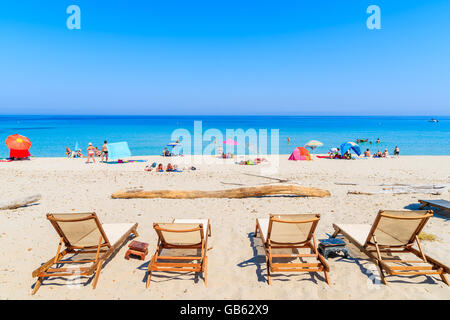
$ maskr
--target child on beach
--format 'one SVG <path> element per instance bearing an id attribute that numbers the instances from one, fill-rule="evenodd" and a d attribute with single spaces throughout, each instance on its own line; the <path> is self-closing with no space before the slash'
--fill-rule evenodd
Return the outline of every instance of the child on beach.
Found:
<path id="1" fill-rule="evenodd" d="M 166 172 L 170 172 L 174 171 L 174 168 L 170 163 L 167 165 Z"/>
<path id="2" fill-rule="evenodd" d="M 389 156 L 389 154 L 387 150 L 388 149 L 385 149 L 382 155 L 383 158 L 384 156 L 384 158 Z"/>
<path id="3" fill-rule="evenodd" d="M 156 171 L 157 172 L 164 172 L 163 165 L 160 163 L 157 168 Z"/>
<path id="4" fill-rule="evenodd" d="M 367 157 L 371 157 L 371 154 L 369 149 L 367 149 L 364 154 L 366 158 Z"/>
<path id="5" fill-rule="evenodd" d="M 92 158 L 93 163 L 95 163 L 95 149 L 92 144 L 93 143 L 89 142 L 89 145 L 87 149 L 88 155 L 88 157 L 86 163 L 89 163 L 89 160 Z"/>

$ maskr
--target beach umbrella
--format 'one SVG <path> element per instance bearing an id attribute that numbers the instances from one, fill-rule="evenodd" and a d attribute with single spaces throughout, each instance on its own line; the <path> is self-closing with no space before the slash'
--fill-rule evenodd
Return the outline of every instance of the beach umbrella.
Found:
<path id="1" fill-rule="evenodd" d="M 167 144 L 167 146 L 171 146 L 174 147 L 178 145 L 179 145 L 179 144 L 175 142 L 170 142 L 172 143 Z"/>
<path id="2" fill-rule="evenodd" d="M 18 150 L 28 150 L 32 145 L 31 141 L 26 137 L 18 134 L 15 134 L 10 136 L 4 141 L 9 149 Z"/>
<path id="3" fill-rule="evenodd" d="M 323 146 L 323 143 L 319 141 L 315 140 L 313 140 L 309 141 L 306 145 L 305 143 L 305 147 L 308 147 L 312 149 L 310 150 L 314 150 L 315 148 Z"/>
<path id="4" fill-rule="evenodd" d="M 341 154 L 344 155 L 346 151 L 353 150 L 358 156 L 361 154 L 361 150 L 358 144 L 355 143 L 351 141 L 341 144 L 340 148 L 341 150 Z"/>
<path id="5" fill-rule="evenodd" d="M 233 145 L 235 146 L 239 144 L 234 140 L 232 139 L 228 139 L 224 141 L 223 140 L 223 144 L 229 145 Z"/>
<path id="6" fill-rule="evenodd" d="M 127 142 L 119 142 L 115 143 L 112 143 L 108 144 L 108 154 L 110 159 L 123 159 L 131 157 L 131 152 L 130 150 Z"/>

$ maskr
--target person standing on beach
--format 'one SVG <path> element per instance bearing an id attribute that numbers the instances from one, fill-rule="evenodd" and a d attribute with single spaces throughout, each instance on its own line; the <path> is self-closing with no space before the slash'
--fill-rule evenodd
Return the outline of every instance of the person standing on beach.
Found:
<path id="1" fill-rule="evenodd" d="M 394 150 L 394 154 L 395 156 L 399 156 L 399 149 L 397 145 Z"/>
<path id="2" fill-rule="evenodd" d="M 92 158 L 94 164 L 95 162 L 95 149 L 90 141 L 87 149 L 88 155 L 88 157 L 86 163 L 89 163 L 90 158 Z"/>
<path id="3" fill-rule="evenodd" d="M 105 155 L 106 157 L 106 162 L 108 162 L 108 152 L 107 141 L 105 140 L 103 145 L 102 148 L 102 154 L 101 161 L 102 163 Z"/>

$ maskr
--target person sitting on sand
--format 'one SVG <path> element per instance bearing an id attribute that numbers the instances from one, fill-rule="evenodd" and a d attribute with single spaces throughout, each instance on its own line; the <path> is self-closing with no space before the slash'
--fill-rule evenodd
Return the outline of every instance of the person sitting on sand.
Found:
<path id="1" fill-rule="evenodd" d="M 343 156 L 344 159 L 351 159 L 351 155 L 349 151 L 346 151 Z"/>
<path id="2" fill-rule="evenodd" d="M 182 170 L 179 170 L 177 165 L 174 165 L 173 168 L 173 172 L 182 172 Z"/>
<path id="3" fill-rule="evenodd" d="M 394 155 L 397 156 L 399 156 L 399 150 L 398 146 L 396 146 L 394 151 Z"/>
<path id="4" fill-rule="evenodd" d="M 382 157 L 386 158 L 387 156 L 388 158 L 389 154 L 387 150 L 388 149 L 385 149 L 382 155 Z"/>
<path id="5" fill-rule="evenodd" d="M 154 169 L 152 168 L 154 167 L 150 166 L 147 165 L 144 170 L 147 171 L 151 171 Z"/>
<path id="6" fill-rule="evenodd" d="M 382 154 L 379 149 L 376 154 L 373 155 L 374 158 L 381 158 L 382 156 Z"/>
<path id="7" fill-rule="evenodd" d="M 81 149 L 77 150 L 72 151 L 70 157 L 75 158 L 82 158 L 83 156 L 81 152 Z"/>
<path id="8" fill-rule="evenodd" d="M 367 149 L 364 154 L 366 158 L 367 157 L 371 157 L 371 154 L 369 149 Z"/>
<path id="9" fill-rule="evenodd" d="M 72 152 L 69 147 L 66 147 L 66 151 L 65 153 L 70 159 Z"/>
<path id="10" fill-rule="evenodd" d="M 166 170 L 166 172 L 170 172 L 174 171 L 174 169 L 171 163 L 168 163 Z"/>
<path id="11" fill-rule="evenodd" d="M 172 155 L 168 149 L 166 148 L 164 148 L 163 152 L 162 156 L 163 154 L 163 157 L 170 157 Z"/>
<path id="12" fill-rule="evenodd" d="M 89 160 L 92 158 L 93 163 L 95 163 L 95 148 L 93 146 L 91 142 L 89 142 L 87 150 L 88 154 L 88 157 L 86 163 L 89 163 Z"/>
<path id="13" fill-rule="evenodd" d="M 156 171 L 157 172 L 164 172 L 164 169 L 162 164 L 160 163 L 157 168 Z"/>

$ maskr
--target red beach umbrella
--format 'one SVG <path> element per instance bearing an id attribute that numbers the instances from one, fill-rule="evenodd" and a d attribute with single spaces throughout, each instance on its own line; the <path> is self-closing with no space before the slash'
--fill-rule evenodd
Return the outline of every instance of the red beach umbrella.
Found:
<path id="1" fill-rule="evenodd" d="M 31 141 L 26 137 L 18 134 L 15 134 L 10 136 L 4 141 L 9 149 L 18 150 L 28 150 L 32 145 Z"/>

